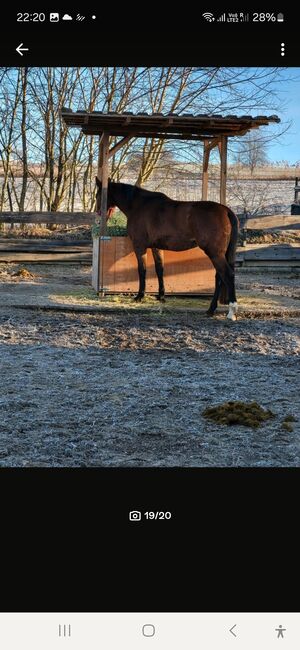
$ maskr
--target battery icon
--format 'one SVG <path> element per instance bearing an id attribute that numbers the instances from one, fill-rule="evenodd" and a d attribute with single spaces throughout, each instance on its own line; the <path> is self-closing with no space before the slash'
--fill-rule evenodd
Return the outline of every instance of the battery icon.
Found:
<path id="1" fill-rule="evenodd" d="M 278 13 L 277 17 L 277 21 L 279 22 L 283 22 L 284 21 L 284 17 L 283 13 Z"/>

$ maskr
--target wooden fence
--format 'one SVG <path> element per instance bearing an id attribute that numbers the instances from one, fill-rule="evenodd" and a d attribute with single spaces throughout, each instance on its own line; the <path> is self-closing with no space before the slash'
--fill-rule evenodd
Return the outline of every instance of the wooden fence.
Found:
<path id="1" fill-rule="evenodd" d="M 63 212 L 21 212 L 23 213 L 15 212 L 0 212 L 0 223 L 15 224 L 53 224 L 60 225 L 58 224 L 78 225 L 90 225 L 94 223 L 98 213 L 73 212 L 75 213 Z"/>
<path id="2" fill-rule="evenodd" d="M 87 265 L 92 265 L 92 242 L 88 240 L 81 240 L 68 241 L 51 238 L 47 239 L 4 238 L 0 236 L 0 262 L 31 263 L 45 263 L 49 264 L 66 263 L 81 263 Z M 266 245 L 256 247 L 247 246 L 247 250 L 240 248 L 237 256 L 237 266 L 250 267 L 300 268 L 300 250 L 297 246 L 285 245 Z M 21 213 L 13 212 L 2 212 L 0 216 L 0 223 L 25 223 L 40 224 L 45 223 L 76 225 L 92 225 L 97 217 L 97 213 L 74 213 L 32 212 Z M 299 215 L 270 215 L 247 219 L 247 230 L 263 229 L 267 231 L 282 230 L 286 229 L 291 230 L 300 229 L 300 222 Z M 170 268 L 174 274 L 174 263 L 183 265 L 180 271 L 181 285 L 186 272 L 187 283 L 191 285 L 192 276 L 196 270 L 193 266 L 195 261 L 186 262 L 186 252 L 182 261 L 179 253 L 172 253 L 176 256 L 176 260 L 170 259 Z M 118 261 L 116 266 L 110 269 L 110 286 L 112 282 L 112 273 L 121 283 L 120 270 L 122 265 L 119 252 L 109 253 L 111 261 L 114 255 Z M 135 270 L 128 272 L 135 284 L 132 273 L 136 275 L 136 264 L 133 254 L 127 251 L 129 267 Z M 119 244 L 115 243 L 116 251 L 126 248 L 125 238 L 115 238 L 121 240 Z M 148 255 L 149 265 L 149 278 L 153 274 L 151 255 Z M 195 249 L 190 251 L 194 260 Z M 211 285 L 211 278 L 207 275 L 207 280 Z"/>
<path id="3" fill-rule="evenodd" d="M 75 263 L 92 264 L 92 245 L 90 241 L 75 241 L 73 242 L 49 238 L 50 239 L 27 239 L 23 238 L 17 239 L 2 238 L 0 233 L 0 262 L 55 263 Z M 97 217 L 97 213 L 92 213 L 78 212 L 74 213 L 64 212 L 32 212 L 0 212 L 0 223 L 15 225 L 16 224 L 45 224 L 79 226 L 85 225 L 90 226 L 95 223 Z"/>

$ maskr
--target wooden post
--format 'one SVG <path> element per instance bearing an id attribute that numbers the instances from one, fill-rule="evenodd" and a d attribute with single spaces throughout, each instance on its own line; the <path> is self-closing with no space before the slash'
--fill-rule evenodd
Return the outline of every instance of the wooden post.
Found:
<path id="1" fill-rule="evenodd" d="M 98 160 L 98 168 L 97 175 L 100 181 L 100 178 L 101 180 L 103 161 L 103 138 L 104 134 L 103 132 L 99 138 Z"/>
<path id="2" fill-rule="evenodd" d="M 207 201 L 208 193 L 208 171 L 209 159 L 211 148 L 209 145 L 209 141 L 208 140 L 204 140 L 203 161 L 202 182 L 202 199 L 203 201 Z"/>
<path id="3" fill-rule="evenodd" d="M 211 139 L 204 139 L 203 165 L 202 184 L 202 200 L 207 200 L 208 194 L 208 170 L 210 153 L 214 147 L 218 146 L 220 141 L 219 140 L 219 136 Z"/>
<path id="4" fill-rule="evenodd" d="M 298 200 L 298 195 L 300 191 L 299 180 L 299 179 L 297 176 L 295 179 L 295 188 L 294 201 L 297 202 Z"/>
<path id="5" fill-rule="evenodd" d="M 100 215 L 99 222 L 99 237 L 95 237 L 93 243 L 93 265 L 92 284 L 94 288 L 102 298 L 105 294 L 104 279 L 104 251 L 106 227 L 107 205 L 108 179 L 109 138 L 109 134 L 104 132 L 100 140 L 99 147 L 98 178 L 102 182 Z"/>
<path id="6" fill-rule="evenodd" d="M 221 136 L 221 146 L 219 147 L 220 151 L 221 164 L 220 169 L 220 203 L 226 205 L 226 195 L 227 173 L 227 136 Z"/>

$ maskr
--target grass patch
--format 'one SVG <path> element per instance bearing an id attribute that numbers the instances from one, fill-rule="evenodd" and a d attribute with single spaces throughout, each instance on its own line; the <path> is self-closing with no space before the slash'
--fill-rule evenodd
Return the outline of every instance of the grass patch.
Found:
<path id="1" fill-rule="evenodd" d="M 102 299 L 99 298 L 99 302 L 106 304 L 116 304 L 120 306 L 124 305 L 125 307 L 140 308 L 152 308 L 154 307 L 163 311 L 170 311 L 178 309 L 193 309 L 197 310 L 202 309 L 207 309 L 210 302 L 209 298 L 189 298 L 167 297 L 165 304 L 158 301 L 155 295 L 146 295 L 141 302 L 134 302 L 134 294 L 132 295 L 119 294 L 117 295 L 109 295 Z"/>
<path id="2" fill-rule="evenodd" d="M 173 311 L 186 309 L 189 310 L 206 310 L 210 302 L 210 298 L 179 298 L 173 297 L 167 298 L 165 303 L 162 303 L 157 300 L 155 295 L 146 295 L 142 302 L 134 302 L 134 294 L 130 295 L 121 294 L 113 295 L 108 295 L 101 299 L 92 288 L 87 287 L 52 295 L 48 297 L 55 302 L 62 304 L 89 305 L 114 307 L 114 306 L 137 311 L 146 309 L 168 313 Z"/>
<path id="3" fill-rule="evenodd" d="M 241 425 L 253 428 L 257 428 L 265 421 L 275 417 L 271 410 L 265 410 L 256 402 L 229 401 L 219 405 L 205 409 L 201 414 L 206 418 L 223 425 Z"/>
<path id="4" fill-rule="evenodd" d="M 125 215 L 119 211 L 116 211 L 109 219 L 107 223 L 107 234 L 110 236 L 127 236 L 127 219 Z"/>
<path id="5" fill-rule="evenodd" d="M 271 307 L 275 307 L 282 306 L 282 304 L 280 300 L 280 296 L 270 297 L 270 294 L 265 294 L 259 296 L 254 294 L 246 295 L 242 290 L 241 293 L 242 295 L 238 296 L 239 303 L 238 303 L 240 307 L 262 307 L 266 309 Z"/>
<path id="6" fill-rule="evenodd" d="M 53 294 L 49 295 L 49 299 L 57 303 L 66 304 L 89 305 L 99 305 L 99 297 L 92 288 L 87 287 L 83 289 L 78 290 L 74 289 L 74 290 L 68 292 L 64 292 L 57 294 Z"/>

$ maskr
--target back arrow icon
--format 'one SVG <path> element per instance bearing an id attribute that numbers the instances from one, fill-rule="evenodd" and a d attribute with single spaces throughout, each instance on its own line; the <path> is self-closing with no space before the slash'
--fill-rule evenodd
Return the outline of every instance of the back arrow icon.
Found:
<path id="1" fill-rule="evenodd" d="M 28 48 L 23 47 L 23 43 L 21 43 L 16 49 L 16 50 L 22 57 L 24 51 L 28 51 Z"/>
<path id="2" fill-rule="evenodd" d="M 230 628 L 229 632 L 235 637 L 237 636 L 234 631 L 233 631 L 237 624 L 235 624 L 231 627 L 233 628 Z"/>

